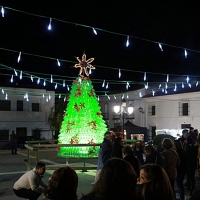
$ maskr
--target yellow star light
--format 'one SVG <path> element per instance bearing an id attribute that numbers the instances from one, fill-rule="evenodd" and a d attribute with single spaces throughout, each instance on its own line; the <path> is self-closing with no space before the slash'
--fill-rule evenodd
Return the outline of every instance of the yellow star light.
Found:
<path id="1" fill-rule="evenodd" d="M 89 76 L 88 69 L 87 71 L 88 68 L 92 69 L 96 69 L 95 68 L 94 66 L 90 64 L 94 59 L 95 58 L 91 58 L 87 60 L 86 59 L 86 54 L 83 54 L 82 59 L 82 60 L 78 57 L 75 58 L 80 62 L 77 64 L 76 63 L 74 67 L 77 68 L 81 67 L 80 68 L 80 70 L 78 75 L 80 76 L 84 76 L 84 72 L 86 76 Z"/>

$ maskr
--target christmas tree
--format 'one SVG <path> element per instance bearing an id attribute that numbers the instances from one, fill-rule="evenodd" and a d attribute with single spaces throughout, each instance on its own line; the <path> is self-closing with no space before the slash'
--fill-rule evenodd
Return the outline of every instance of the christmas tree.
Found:
<path id="1" fill-rule="evenodd" d="M 90 63 L 95 59 L 93 58 L 86 60 L 86 56 L 84 53 L 81 60 L 77 57 L 79 64 L 76 64 L 75 67 L 80 67 L 79 76 L 73 83 L 70 93 L 69 100 L 58 138 L 59 143 L 64 144 L 100 144 L 103 140 L 104 133 L 107 131 L 106 125 L 101 113 L 99 104 L 91 81 L 87 69 L 96 69 Z M 99 146 L 76 146 L 72 147 L 61 147 L 58 153 L 58 156 L 66 158 L 74 157 L 81 158 L 96 157 L 98 152 Z M 82 75 L 85 74 L 86 76 Z"/>

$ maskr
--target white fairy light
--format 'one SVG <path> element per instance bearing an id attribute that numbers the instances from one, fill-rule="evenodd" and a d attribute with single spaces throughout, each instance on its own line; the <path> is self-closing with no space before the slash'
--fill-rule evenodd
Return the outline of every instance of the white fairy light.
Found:
<path id="1" fill-rule="evenodd" d="M 19 52 L 18 58 L 17 62 L 19 63 L 21 58 L 21 52 Z"/>
<path id="2" fill-rule="evenodd" d="M 164 88 L 162 88 L 162 92 L 164 92 Z"/>
<path id="3" fill-rule="evenodd" d="M 46 81 L 44 79 L 43 85 L 46 86 Z"/>
<path id="4" fill-rule="evenodd" d="M 20 79 L 22 79 L 22 70 L 20 73 Z"/>
<path id="5" fill-rule="evenodd" d="M 129 45 L 129 36 L 127 36 L 126 47 L 130 46 Z"/>
<path id="6" fill-rule="evenodd" d="M 166 88 L 165 90 L 165 94 L 167 94 L 168 93 Z"/>
<path id="7" fill-rule="evenodd" d="M 187 58 L 187 53 L 186 48 L 184 52 L 185 54 L 185 58 Z"/>
<path id="8" fill-rule="evenodd" d="M 128 92 L 126 98 L 129 98 Z"/>
<path id="9" fill-rule="evenodd" d="M 60 68 L 60 63 L 58 59 L 57 58 L 57 63 Z"/>
<path id="10" fill-rule="evenodd" d="M 105 91 L 105 96 L 107 96 L 107 93 Z"/>
<path id="11" fill-rule="evenodd" d="M 121 70 L 119 68 L 119 78 L 121 78 Z"/>
<path id="12" fill-rule="evenodd" d="M 162 46 L 160 43 L 158 44 L 160 49 L 162 50 L 160 51 L 163 51 Z"/>
<path id="13" fill-rule="evenodd" d="M 169 75 L 167 73 L 167 77 L 166 82 L 170 81 L 169 80 Z"/>
<path id="14" fill-rule="evenodd" d="M 99 102 L 99 95 L 97 99 Z"/>
<path id="15" fill-rule="evenodd" d="M 7 101 L 8 97 L 7 93 L 6 92 L 5 98 Z"/>
<path id="16" fill-rule="evenodd" d="M 188 75 L 186 79 L 187 83 L 189 82 L 189 77 Z"/>
<path id="17" fill-rule="evenodd" d="M 51 83 L 53 83 L 53 76 L 51 74 Z"/>
<path id="18" fill-rule="evenodd" d="M 66 96 L 64 99 L 64 103 L 66 100 Z"/>
<path id="19" fill-rule="evenodd" d="M 159 84 L 159 90 L 161 88 L 161 84 Z"/>
<path id="20" fill-rule="evenodd" d="M 116 96 L 114 94 L 114 99 L 116 99 Z"/>
<path id="21" fill-rule="evenodd" d="M 33 76 L 31 74 L 31 80 L 33 83 Z"/>
<path id="22" fill-rule="evenodd" d="M 5 13 L 3 6 L 1 9 L 2 17 L 4 17 L 4 13 Z"/>
<path id="23" fill-rule="evenodd" d="M 49 100 L 47 96 L 46 98 L 46 102 L 50 101 Z"/>
<path id="24" fill-rule="evenodd" d="M 144 81 L 146 81 L 146 72 L 144 72 Z"/>
<path id="25" fill-rule="evenodd" d="M 165 83 L 165 89 L 169 88 L 168 87 L 167 83 Z"/>
<path id="26" fill-rule="evenodd" d="M 18 76 L 18 74 L 16 70 L 14 69 L 15 76 Z"/>
<path id="27" fill-rule="evenodd" d="M 130 86 L 129 82 L 128 83 L 127 81 L 126 86 L 127 91 Z"/>
<path id="28" fill-rule="evenodd" d="M 148 89 L 148 81 L 145 85 L 145 89 Z"/>
<path id="29" fill-rule="evenodd" d="M 57 89 L 57 84 L 56 82 L 55 89 Z"/>
<path id="30" fill-rule="evenodd" d="M 104 79 L 102 86 L 103 88 L 105 85 L 105 81 Z"/>
<path id="31" fill-rule="evenodd" d="M 175 92 L 177 89 L 177 85 L 175 83 L 174 90 Z"/>
<path id="32" fill-rule="evenodd" d="M 12 74 L 10 82 L 12 83 L 13 81 L 13 76 Z"/>
<path id="33" fill-rule="evenodd" d="M 107 96 L 109 100 L 110 100 L 110 96 Z"/>
<path id="34" fill-rule="evenodd" d="M 155 93 L 155 92 L 156 91 L 152 90 L 152 94 L 154 97 Z"/>
<path id="35" fill-rule="evenodd" d="M 45 97 L 44 93 L 42 97 L 44 98 Z"/>
<path id="36" fill-rule="evenodd" d="M 92 29 L 95 35 L 97 35 L 97 31 L 92 27 Z"/>
<path id="37" fill-rule="evenodd" d="M 50 101 L 51 97 L 51 96 L 50 93 L 48 98 Z"/>
<path id="38" fill-rule="evenodd" d="M 124 99 L 124 93 L 122 96 L 122 99 Z"/>
<path id="39" fill-rule="evenodd" d="M 89 70 L 89 74 L 93 73 L 92 72 L 91 67 Z"/>
<path id="40" fill-rule="evenodd" d="M 196 83 L 196 88 L 198 85 L 198 80 Z"/>
<path id="41" fill-rule="evenodd" d="M 63 87 L 65 87 L 65 80 L 63 80 Z"/>
<path id="42" fill-rule="evenodd" d="M 78 80 L 81 85 L 82 83 L 82 79 L 80 77 Z"/>
<path id="43" fill-rule="evenodd" d="M 61 98 L 61 94 L 59 94 L 59 98 Z"/>
<path id="44" fill-rule="evenodd" d="M 188 84 L 188 85 L 191 89 L 191 84 L 189 83 Z"/>
<path id="45" fill-rule="evenodd" d="M 40 82 L 40 78 L 38 78 L 37 83 L 38 85 Z"/>
<path id="46" fill-rule="evenodd" d="M 184 83 L 182 81 L 182 88 L 184 88 Z"/>
<path id="47" fill-rule="evenodd" d="M 2 89 L 2 94 L 4 94 L 4 89 Z"/>
<path id="48" fill-rule="evenodd" d="M 69 92 L 69 86 L 67 84 L 67 89 Z"/>
<path id="49" fill-rule="evenodd" d="M 50 17 L 49 25 L 48 26 L 48 30 L 51 30 L 51 25 L 52 19 Z"/>
<path id="50" fill-rule="evenodd" d="M 139 93 L 139 97 L 142 97 L 142 93 L 140 91 Z"/>

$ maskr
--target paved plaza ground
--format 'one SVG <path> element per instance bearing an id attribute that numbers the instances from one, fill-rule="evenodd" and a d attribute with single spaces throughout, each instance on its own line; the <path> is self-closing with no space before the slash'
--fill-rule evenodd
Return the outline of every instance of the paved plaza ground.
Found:
<path id="1" fill-rule="evenodd" d="M 15 181 L 23 174 L 28 170 L 23 160 L 27 158 L 27 149 L 18 149 L 18 155 L 11 155 L 10 150 L 0 150 L 0 200 L 15 200 L 22 199 L 15 196 L 13 192 L 12 187 Z M 86 172 L 82 172 L 81 170 L 76 170 L 79 178 L 79 182 L 78 189 L 77 193 L 79 198 L 81 197 L 81 193 L 86 193 L 90 191 L 92 187 L 91 183 L 94 181 L 94 177 L 97 170 L 90 170 Z M 63 166 L 66 164 L 66 160 L 62 158 L 57 157 L 57 153 L 56 149 L 41 149 L 39 155 L 41 161 L 42 161 L 47 165 L 58 165 Z M 69 165 L 76 166 L 83 166 L 83 160 L 79 159 L 69 159 Z M 86 166 L 91 166 L 95 167 L 97 163 L 97 159 L 86 159 Z M 44 181 L 47 182 L 54 170 L 47 170 L 44 176 Z M 33 152 L 30 157 L 31 165 L 35 166 L 36 161 Z M 200 190 L 200 179 L 196 179 L 196 190 Z M 177 197 L 179 196 L 177 188 L 176 189 L 176 193 Z M 42 200 L 42 196 L 38 199 Z"/>

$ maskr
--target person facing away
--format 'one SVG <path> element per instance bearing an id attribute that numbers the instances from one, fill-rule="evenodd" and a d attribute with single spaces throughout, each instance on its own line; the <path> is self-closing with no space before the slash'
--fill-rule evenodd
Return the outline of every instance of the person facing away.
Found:
<path id="1" fill-rule="evenodd" d="M 180 196 L 180 200 L 184 200 L 185 199 L 184 195 L 185 197 L 185 192 L 183 183 L 185 175 L 186 175 L 187 169 L 187 162 L 186 153 L 183 148 L 182 144 L 180 140 L 174 140 L 174 143 L 177 154 L 178 153 L 180 160 L 180 164 L 177 168 L 177 176 L 175 180 L 178 188 L 179 190 Z"/>
<path id="2" fill-rule="evenodd" d="M 130 163 L 134 169 L 136 173 L 137 177 L 138 178 L 140 174 L 140 170 L 141 164 L 139 160 L 135 157 L 133 153 L 133 149 L 129 146 L 127 145 L 123 147 L 122 150 L 122 155 L 123 159 Z"/>
<path id="3" fill-rule="evenodd" d="M 16 196 L 29 199 L 30 200 L 37 200 L 40 195 L 45 192 L 48 186 L 44 183 L 42 179 L 46 169 L 45 164 L 41 162 L 38 162 L 35 168 L 27 172 L 23 175 L 14 183 L 13 190 L 16 195 Z M 40 187 L 41 186 L 43 187 Z"/>
<path id="4" fill-rule="evenodd" d="M 11 136 L 10 134 L 10 139 L 11 151 L 12 155 L 16 155 L 17 153 L 17 136 L 15 131 L 13 129 Z"/>
<path id="5" fill-rule="evenodd" d="M 112 148 L 113 147 L 112 140 L 112 132 L 106 132 L 104 135 L 104 141 L 102 143 L 102 156 L 103 166 L 107 161 L 107 160 L 111 158 Z"/>
<path id="6" fill-rule="evenodd" d="M 137 141 L 135 144 L 134 150 L 134 154 L 139 160 L 142 166 L 144 164 L 143 153 L 143 149 L 142 142 L 141 141 Z"/>
<path id="7" fill-rule="evenodd" d="M 91 191 L 87 194 L 83 194 L 83 196 L 79 199 L 82 200 L 138 200 L 138 199 L 135 194 L 136 180 L 137 182 L 136 174 L 132 166 L 126 161 L 122 159 L 116 158 L 112 158 L 107 161 L 103 167 L 98 180 L 97 181 L 94 185 Z"/>
<path id="8" fill-rule="evenodd" d="M 76 200 L 77 198 L 78 177 L 77 174 L 71 167 L 67 166 L 66 167 L 62 167 L 54 171 L 49 181 L 49 185 L 47 191 L 45 195 L 48 199 L 53 200 Z"/>
<path id="9" fill-rule="evenodd" d="M 187 138 L 189 133 L 187 129 L 184 129 L 182 132 L 182 136 L 177 140 L 181 141 L 183 148 L 185 149 L 187 142 Z"/>
<path id="10" fill-rule="evenodd" d="M 146 159 L 145 164 L 156 164 L 160 165 L 166 172 L 166 163 L 165 159 L 161 154 L 161 153 L 157 151 L 155 147 L 152 145 L 146 145 L 144 148 L 145 156 L 146 154 Z"/>
<path id="11" fill-rule="evenodd" d="M 142 166 L 140 172 L 140 176 L 137 180 L 137 188 L 136 190 L 140 200 L 175 200 L 175 198 L 169 179 L 167 174 L 164 169 L 160 166 L 156 164 L 146 164 Z"/>
<path id="12" fill-rule="evenodd" d="M 118 137 L 119 138 L 115 138 L 112 150 L 111 157 L 123 158 L 122 157 L 122 153 L 123 143 L 122 138 Z"/>
<path id="13" fill-rule="evenodd" d="M 177 175 L 177 168 L 180 164 L 180 159 L 177 153 L 174 149 L 174 145 L 173 141 L 169 138 L 164 138 L 162 142 L 162 146 L 164 149 L 162 153 L 161 154 L 165 157 L 166 165 L 166 171 L 169 177 L 170 182 L 175 195 L 174 184 L 174 180 L 176 179 Z"/>
<path id="14" fill-rule="evenodd" d="M 190 130 L 188 135 L 187 140 L 188 141 L 192 141 L 193 144 L 197 143 L 197 137 L 194 131 L 194 128 L 192 127 L 190 127 Z M 192 142 L 190 142 L 190 143 L 191 143 Z"/>

